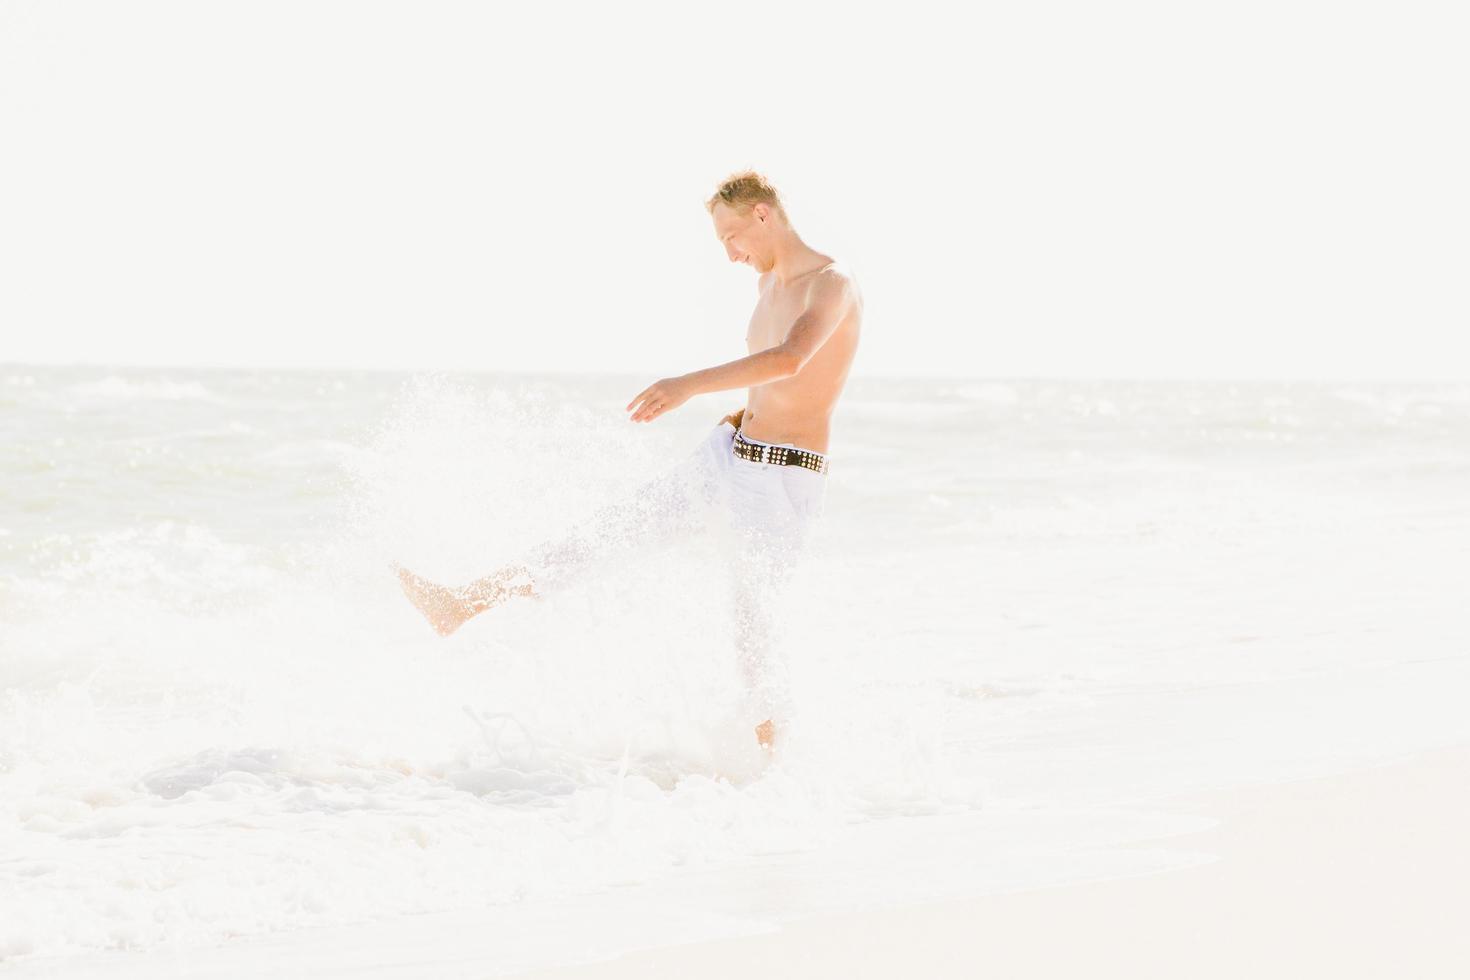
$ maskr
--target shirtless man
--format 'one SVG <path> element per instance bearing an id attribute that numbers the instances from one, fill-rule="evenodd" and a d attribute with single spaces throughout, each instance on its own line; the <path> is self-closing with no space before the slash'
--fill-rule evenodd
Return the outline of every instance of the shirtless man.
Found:
<path id="1" fill-rule="evenodd" d="M 714 456 L 689 458 L 710 480 L 680 483 L 677 495 L 671 482 L 652 481 L 643 497 L 660 499 L 660 507 L 627 508 L 627 516 L 601 522 L 599 529 L 616 524 L 625 539 L 646 538 L 650 531 L 677 526 L 670 514 L 687 508 L 666 506 L 689 495 L 686 488 L 722 479 L 737 497 L 763 501 L 736 509 L 746 527 L 770 512 L 774 526 L 785 516 L 769 510 L 771 500 L 781 499 L 789 512 L 794 501 L 807 523 L 821 511 L 832 415 L 858 345 L 863 303 L 855 282 L 832 257 L 808 247 L 791 225 L 776 190 L 760 174 L 743 171 L 725 180 L 705 205 L 729 260 L 749 265 L 758 272 L 758 298 L 745 338 L 750 355 L 721 365 L 653 382 L 626 405 L 632 422 L 650 422 L 700 394 L 748 387 L 746 407 L 723 418 L 706 444 Z M 515 596 L 538 597 L 537 583 L 556 566 L 550 560 L 513 563 L 460 589 L 437 585 L 393 564 L 404 592 L 442 636 L 451 634 L 468 619 Z M 576 556 L 562 563 L 585 563 L 586 541 L 567 539 L 536 554 Z M 769 718 L 756 727 L 757 740 L 768 749 L 774 744 L 775 723 Z M 763 623 L 767 640 L 775 627 Z M 790 536 L 782 523 L 779 535 Z M 795 462 L 798 472 L 785 472 Z"/>

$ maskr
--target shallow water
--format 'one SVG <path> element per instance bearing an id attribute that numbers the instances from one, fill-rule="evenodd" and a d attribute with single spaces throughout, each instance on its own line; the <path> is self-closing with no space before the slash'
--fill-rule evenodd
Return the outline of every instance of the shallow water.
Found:
<path id="1" fill-rule="evenodd" d="M 1074 818 L 1091 807 L 1125 808 L 1168 793 L 1327 772 L 1470 737 L 1470 717 L 1456 702 L 1470 675 L 1463 567 L 1470 554 L 1470 385 L 853 380 L 837 416 L 825 516 L 795 582 L 787 654 L 801 716 L 776 763 L 766 766 L 735 710 L 739 691 L 717 541 L 698 537 L 661 552 L 637 548 L 566 592 L 493 610 L 443 640 L 406 604 L 386 566 L 391 559 L 438 580 L 467 581 L 559 530 L 692 448 L 741 395 L 704 396 L 650 426 L 628 424 L 621 409 L 645 378 L 6 367 L 0 382 L 0 957 L 203 944 L 283 930 L 544 900 L 755 862 L 798 869 L 861 838 L 907 841 L 906 859 L 865 868 L 863 900 L 948 895 L 1158 866 L 1158 854 L 1028 861 L 1035 849 L 1157 832 L 1144 812 L 1128 827 Z M 858 898 L 831 878 L 812 878 L 805 908 Z"/>

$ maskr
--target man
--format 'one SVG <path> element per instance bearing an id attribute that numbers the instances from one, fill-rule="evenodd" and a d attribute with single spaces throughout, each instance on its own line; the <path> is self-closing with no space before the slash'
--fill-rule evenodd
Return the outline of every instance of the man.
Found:
<path id="1" fill-rule="evenodd" d="M 863 303 L 855 282 L 830 256 L 810 248 L 794 230 L 776 190 L 761 174 L 748 171 L 728 177 L 706 203 L 717 236 L 730 259 L 758 270 L 758 298 L 747 332 L 748 357 L 653 383 L 638 393 L 626 407 L 632 422 L 650 422 L 699 394 L 748 387 L 747 406 L 723 418 L 694 453 L 643 486 L 634 496 L 602 509 L 562 538 L 541 544 L 524 558 L 462 588 L 441 587 L 394 565 L 404 592 L 441 635 L 449 635 L 468 619 L 515 596 L 533 597 L 562 584 L 622 548 L 699 531 L 713 503 L 735 531 L 732 582 L 736 607 L 736 644 L 755 717 L 765 717 L 755 729 L 759 745 L 772 750 L 777 728 L 790 714 L 783 672 L 771 650 L 779 633 L 776 611 L 783 585 L 824 506 L 831 418 L 858 345 Z"/>

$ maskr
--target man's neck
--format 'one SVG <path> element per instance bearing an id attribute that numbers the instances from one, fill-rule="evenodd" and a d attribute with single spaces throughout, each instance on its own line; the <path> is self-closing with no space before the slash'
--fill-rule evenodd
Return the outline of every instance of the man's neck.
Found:
<path id="1" fill-rule="evenodd" d="M 810 271 L 812 260 L 819 254 L 807 246 L 793 230 L 774 244 L 775 257 L 771 271 L 778 285 L 784 286 L 791 280 Z"/>

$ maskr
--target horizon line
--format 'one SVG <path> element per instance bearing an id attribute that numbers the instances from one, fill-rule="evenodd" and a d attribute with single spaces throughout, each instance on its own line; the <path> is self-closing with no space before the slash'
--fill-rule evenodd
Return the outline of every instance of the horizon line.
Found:
<path id="1" fill-rule="evenodd" d="M 246 365 L 75 361 L 0 361 L 0 369 L 64 368 L 121 371 L 173 371 L 383 374 L 391 375 L 532 376 L 603 378 L 638 376 L 653 372 L 574 368 L 476 368 L 291 365 Z M 1217 384 L 1396 384 L 1417 385 L 1470 384 L 1470 375 L 1460 377 L 1346 376 L 1291 377 L 1277 376 L 1255 377 L 1165 375 L 1132 376 L 1111 374 L 1076 375 L 1060 374 L 961 375 L 923 372 L 881 372 L 853 371 L 847 380 L 922 381 L 972 383 L 1043 382 L 1209 383 Z"/>

